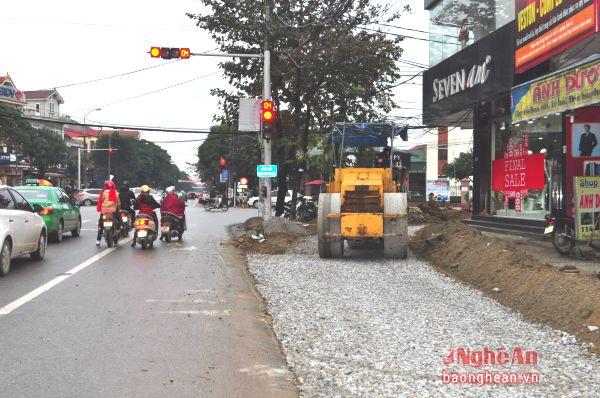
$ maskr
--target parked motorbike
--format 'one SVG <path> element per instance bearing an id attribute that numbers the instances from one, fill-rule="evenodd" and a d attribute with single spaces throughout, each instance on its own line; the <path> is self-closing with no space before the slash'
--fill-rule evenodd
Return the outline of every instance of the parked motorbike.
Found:
<path id="1" fill-rule="evenodd" d="M 119 226 L 115 218 L 115 214 L 108 212 L 102 213 L 103 230 L 103 234 L 108 247 L 110 248 L 117 244 L 121 233 Z"/>
<path id="2" fill-rule="evenodd" d="M 227 211 L 229 208 L 229 206 L 226 199 L 222 198 L 216 198 L 214 199 L 210 199 L 204 204 L 204 208 L 206 211 L 210 211 L 214 209 L 223 211 Z"/>
<path id="3" fill-rule="evenodd" d="M 296 216 L 297 220 L 305 222 L 313 219 L 317 217 L 317 208 L 313 200 L 301 197 L 299 199 L 299 204 L 296 210 Z"/>
<path id="4" fill-rule="evenodd" d="M 170 242 L 172 237 L 176 237 L 181 241 L 185 229 L 184 220 L 172 213 L 168 212 L 161 212 L 161 240 L 164 238 L 166 242 Z"/>
<path id="5" fill-rule="evenodd" d="M 575 226 L 574 219 L 563 212 L 553 212 L 545 216 L 547 224 L 545 231 L 545 235 L 550 235 L 552 244 L 559 253 L 563 255 L 569 255 L 573 250 L 576 244 L 575 233 Z"/>
<path id="6" fill-rule="evenodd" d="M 144 214 L 137 214 L 134 224 L 134 238 L 132 244 L 133 248 L 138 242 L 141 246 L 144 251 L 148 247 L 153 247 L 154 242 L 157 238 L 157 227 L 155 223 L 153 218 Z"/>

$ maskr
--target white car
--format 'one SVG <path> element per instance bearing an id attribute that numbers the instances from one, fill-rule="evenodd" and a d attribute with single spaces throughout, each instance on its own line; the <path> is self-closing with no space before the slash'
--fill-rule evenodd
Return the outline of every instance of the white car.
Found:
<path id="1" fill-rule="evenodd" d="M 247 202 L 248 207 L 253 207 L 258 208 L 259 202 L 259 198 L 258 196 L 254 196 L 250 198 L 249 198 Z M 272 206 L 275 206 L 277 201 L 278 190 L 273 190 L 271 194 L 271 200 Z M 291 202 L 293 190 L 288 190 L 285 197 L 284 202 Z M 306 196 L 304 197 L 308 199 L 312 197 Z M 298 197 L 299 199 L 300 195 L 298 192 Z"/>
<path id="2" fill-rule="evenodd" d="M 150 190 L 150 195 L 159 203 L 161 203 L 163 198 L 162 199 L 162 194 L 156 190 L 152 188 Z M 141 192 L 141 187 L 133 187 L 135 188 L 131 188 L 131 189 L 135 196 L 137 199 L 137 197 Z"/>
<path id="3" fill-rule="evenodd" d="M 45 224 L 41 216 L 36 212 L 42 209 L 40 205 L 33 206 L 19 193 L 15 190 L 9 187 L 0 185 L 0 276 L 4 276 L 9 272 L 12 259 L 22 255 L 29 254 L 35 260 L 42 260 L 45 254 L 47 241 L 47 232 Z"/>

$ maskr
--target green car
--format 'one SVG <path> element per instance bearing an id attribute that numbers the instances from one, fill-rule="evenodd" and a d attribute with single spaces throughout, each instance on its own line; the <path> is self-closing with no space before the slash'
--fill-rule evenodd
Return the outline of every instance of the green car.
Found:
<path id="1" fill-rule="evenodd" d="M 30 204 L 38 204 L 42 206 L 43 210 L 39 212 L 45 223 L 49 233 L 49 237 L 56 242 L 61 242 L 65 231 L 70 231 L 73 237 L 78 237 L 80 234 L 82 221 L 79 208 L 72 203 L 68 195 L 61 189 L 57 187 L 29 185 L 14 188 L 24 196 Z"/>

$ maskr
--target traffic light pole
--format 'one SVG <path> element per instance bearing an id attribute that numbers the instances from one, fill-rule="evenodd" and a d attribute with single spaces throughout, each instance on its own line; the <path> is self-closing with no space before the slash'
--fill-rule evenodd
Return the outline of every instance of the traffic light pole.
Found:
<path id="1" fill-rule="evenodd" d="M 268 32 L 270 17 L 270 13 L 269 2 L 265 2 L 265 27 L 264 50 L 264 55 L 263 59 L 264 63 L 263 72 L 264 70 L 263 84 L 264 82 L 263 91 L 263 100 L 271 100 L 271 86 L 270 63 L 269 37 Z M 266 189 L 266 196 L 265 198 L 263 220 L 268 220 L 271 215 L 271 178 L 263 178 L 263 185 Z M 264 164 L 270 165 L 272 161 L 271 154 L 271 143 L 270 139 L 265 139 L 263 134 Z"/>

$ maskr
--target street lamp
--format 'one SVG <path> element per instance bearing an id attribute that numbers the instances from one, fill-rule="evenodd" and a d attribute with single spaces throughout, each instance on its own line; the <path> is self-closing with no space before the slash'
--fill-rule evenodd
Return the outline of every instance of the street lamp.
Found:
<path id="1" fill-rule="evenodd" d="M 86 119 L 89 114 L 95 111 L 100 111 L 103 109 L 99 108 L 97 108 L 89 111 L 84 115 L 83 122 L 83 127 L 84 149 L 86 146 Z M 78 189 L 81 189 L 81 152 L 78 147 Z M 86 179 L 86 185 L 87 183 L 87 177 Z"/>

